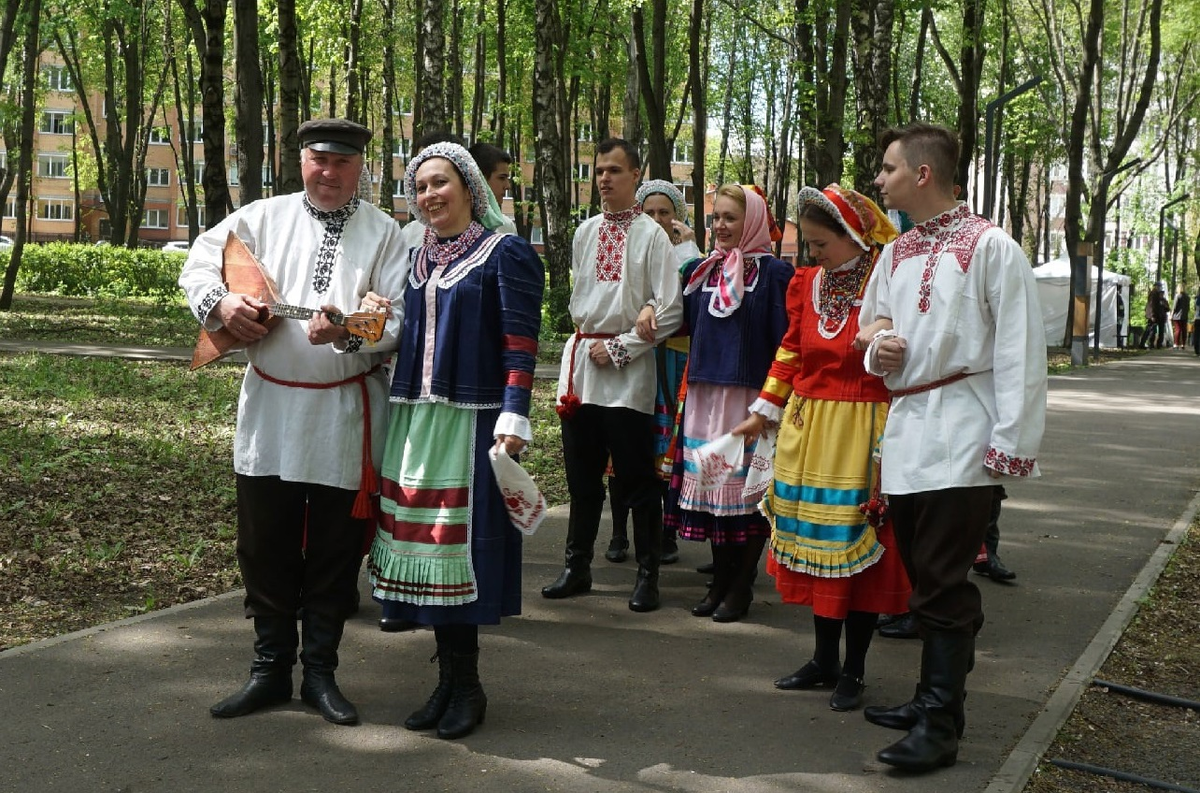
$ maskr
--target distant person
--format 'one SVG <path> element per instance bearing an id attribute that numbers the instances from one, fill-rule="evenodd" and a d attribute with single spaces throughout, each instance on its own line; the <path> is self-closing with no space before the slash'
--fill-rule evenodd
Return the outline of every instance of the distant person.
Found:
<path id="1" fill-rule="evenodd" d="M 642 165 L 636 147 L 624 139 L 609 138 L 597 145 L 594 173 L 604 212 L 585 221 L 577 230 L 572 245 L 573 287 L 569 307 L 576 331 L 564 348 L 557 393 L 570 506 L 563 572 L 541 591 L 545 598 L 558 599 L 586 593 L 592 588 L 591 565 L 605 498 L 604 475 L 609 458 L 631 512 L 638 574 L 628 605 L 633 612 L 650 612 L 661 606 L 658 582 L 662 548 L 662 498 L 654 451 L 655 345 L 680 327 L 682 311 L 678 264 L 671 240 L 659 225 L 644 215 L 635 198 Z M 654 308 L 656 332 L 649 342 L 638 334 L 636 324 L 642 307 Z"/>
<path id="2" fill-rule="evenodd" d="M 1044 428 L 1046 393 L 1046 347 L 1035 278 L 1023 251 L 1007 234 L 954 198 L 954 175 L 960 149 L 957 133 L 942 126 L 915 124 L 884 132 L 882 169 L 874 181 L 887 207 L 906 211 L 916 225 L 885 248 L 863 299 L 862 324 L 890 319 L 893 328 L 876 333 L 865 355 L 868 371 L 882 375 L 892 400 L 881 446 L 882 492 L 887 495 L 897 541 L 913 590 L 908 606 L 922 629 L 921 681 L 912 700 L 894 708 L 866 708 L 865 717 L 874 724 L 909 731 L 905 737 L 877 753 L 879 761 L 910 771 L 926 771 L 955 764 L 964 723 L 965 680 L 974 663 L 975 637 L 984 621 L 980 591 L 968 576 L 986 534 L 998 478 L 1038 476 L 1036 460 Z"/>
<path id="3" fill-rule="evenodd" d="M 1167 344 L 1166 325 L 1170 310 L 1170 305 L 1165 296 L 1163 284 L 1157 284 L 1148 294 L 1146 307 L 1147 327 L 1144 342 L 1141 346 L 1146 347 L 1148 342 L 1149 348 L 1154 349 L 1162 348 Z"/>
<path id="4" fill-rule="evenodd" d="M 1192 343 L 1195 354 L 1200 357 L 1200 291 L 1198 291 L 1194 301 L 1192 316 L 1193 316 L 1192 331 Z"/>
<path id="5" fill-rule="evenodd" d="M 243 611 L 253 622 L 256 636 L 249 680 L 241 690 L 210 708 L 216 718 L 238 717 L 291 700 L 297 646 L 304 669 L 300 698 L 336 725 L 357 723 L 357 708 L 341 693 L 334 676 L 345 620 L 357 603 L 357 581 L 376 473 L 383 452 L 387 385 L 381 365 L 398 341 L 400 318 L 387 320 L 383 341 L 371 347 L 319 312 L 309 321 L 286 320 L 269 331 L 259 320 L 267 306 L 255 297 L 229 292 L 222 276 L 222 253 L 229 232 L 245 242 L 277 285 L 285 303 L 334 311 L 356 309 L 368 291 L 400 294 L 409 273 L 398 226 L 389 216 L 355 197 L 370 130 L 347 119 L 305 121 L 298 130 L 304 191 L 248 203 L 196 239 L 179 280 L 194 314 L 207 329 L 225 328 L 245 344 L 250 364 L 241 385 L 234 448 L 238 511 L 237 557 L 246 592 Z"/>
<path id="6" fill-rule="evenodd" d="M 1184 287 L 1180 285 L 1172 308 L 1171 319 L 1173 331 L 1174 347 L 1184 347 L 1188 339 L 1188 320 L 1190 305 L 1189 297 Z"/>

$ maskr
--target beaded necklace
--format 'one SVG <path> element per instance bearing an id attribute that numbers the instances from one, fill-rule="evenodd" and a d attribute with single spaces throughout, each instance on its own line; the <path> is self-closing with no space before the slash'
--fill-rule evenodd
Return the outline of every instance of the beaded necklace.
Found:
<path id="1" fill-rule="evenodd" d="M 840 271 L 832 271 L 822 270 L 814 280 L 812 300 L 814 309 L 817 313 L 817 330 L 824 339 L 831 340 L 838 336 L 847 323 L 852 307 L 860 302 L 870 268 L 872 257 L 871 252 L 864 252 L 851 267 Z"/>
<path id="2" fill-rule="evenodd" d="M 465 230 L 456 237 L 443 240 L 437 237 L 436 233 L 432 227 L 426 229 L 424 243 L 425 255 L 430 262 L 436 266 L 448 264 L 462 257 L 484 233 L 485 229 L 479 222 L 473 220 Z"/>

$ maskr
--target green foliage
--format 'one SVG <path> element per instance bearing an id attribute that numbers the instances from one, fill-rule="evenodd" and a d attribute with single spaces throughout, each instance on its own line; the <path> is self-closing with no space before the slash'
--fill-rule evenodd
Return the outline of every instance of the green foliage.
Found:
<path id="1" fill-rule="evenodd" d="M 16 285 L 17 291 L 83 297 L 148 297 L 165 303 L 177 299 L 179 292 L 177 280 L 185 258 L 184 254 L 148 249 L 128 249 L 123 247 L 86 245 L 63 243 L 39 244 L 24 247 Z M 7 267 L 10 252 L 4 249 L 0 254 L 0 267 Z"/>

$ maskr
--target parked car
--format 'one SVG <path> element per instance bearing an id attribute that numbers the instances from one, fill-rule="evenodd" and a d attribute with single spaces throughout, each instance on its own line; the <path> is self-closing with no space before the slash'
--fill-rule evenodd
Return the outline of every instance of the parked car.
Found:
<path id="1" fill-rule="evenodd" d="M 6 248 L 14 246 L 14 241 L 9 237 L 4 235 L 0 235 L 0 248 Z"/>
<path id="2" fill-rule="evenodd" d="M 167 251 L 182 252 L 187 253 L 190 249 L 190 243 L 185 240 L 181 241 L 169 241 L 164 245 L 162 250 Z"/>

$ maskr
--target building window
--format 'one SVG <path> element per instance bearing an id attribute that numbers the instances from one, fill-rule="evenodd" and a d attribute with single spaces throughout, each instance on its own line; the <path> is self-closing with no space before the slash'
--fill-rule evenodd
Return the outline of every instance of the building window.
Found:
<path id="1" fill-rule="evenodd" d="M 44 65 L 41 70 L 44 82 L 48 90 L 63 92 L 69 92 L 73 90 L 73 84 L 70 77 L 70 73 L 65 66 L 57 65 Z"/>
<path id="2" fill-rule="evenodd" d="M 693 193 L 694 186 L 689 182 L 687 183 L 674 183 L 674 186 L 680 191 L 683 196 L 685 205 L 690 206 L 694 205 L 694 191 Z"/>
<path id="3" fill-rule="evenodd" d="M 170 131 L 169 127 L 153 127 L 150 129 L 149 140 L 149 144 L 169 144 L 170 140 Z"/>
<path id="4" fill-rule="evenodd" d="M 6 169 L 7 165 L 7 152 L 4 150 L 0 150 L 0 169 Z"/>
<path id="5" fill-rule="evenodd" d="M 68 178 L 68 156 L 65 154 L 38 154 L 37 175 L 44 178 Z"/>
<path id="6" fill-rule="evenodd" d="M 187 136 L 190 143 L 201 143 L 203 140 L 203 136 L 204 126 L 202 118 L 196 118 L 192 124 L 191 133 Z"/>
<path id="7" fill-rule="evenodd" d="M 692 145 L 676 141 L 673 148 L 672 159 L 672 163 L 692 163 Z"/>
<path id="8" fill-rule="evenodd" d="M 580 161 L 575 164 L 575 170 L 574 177 L 576 181 L 583 182 L 590 182 L 592 173 L 592 164 L 589 162 Z"/>
<path id="9" fill-rule="evenodd" d="M 43 111 L 39 131 L 44 134 L 60 134 L 67 135 L 73 133 L 73 122 L 70 117 L 70 113 L 66 111 Z"/>
<path id="10" fill-rule="evenodd" d="M 5 204 L 3 218 L 16 218 L 15 206 L 16 202 L 15 197 L 10 196 L 7 200 Z"/>
<path id="11" fill-rule="evenodd" d="M 142 227 L 150 229 L 168 229 L 169 213 L 167 209 L 145 209 L 143 216 L 143 220 Z"/>
<path id="12" fill-rule="evenodd" d="M 39 199 L 37 206 L 37 218 L 44 220 L 69 221 L 74 219 L 74 205 L 72 199 L 66 198 L 57 199 L 53 198 Z"/>
<path id="13" fill-rule="evenodd" d="M 541 226 L 534 226 L 531 230 L 531 237 L 530 242 L 535 245 L 544 244 L 544 238 Z"/>
<path id="14" fill-rule="evenodd" d="M 580 122 L 577 126 L 577 141 L 587 143 L 593 141 L 593 137 L 592 126 L 590 122 Z"/>
<path id="15" fill-rule="evenodd" d="M 202 161 L 194 163 L 193 183 L 200 186 L 203 182 L 203 175 L 205 167 L 205 163 Z"/>
<path id="16" fill-rule="evenodd" d="M 405 198 L 404 186 L 403 181 L 403 177 L 394 180 L 393 198 Z"/>
<path id="17" fill-rule="evenodd" d="M 177 220 L 176 225 L 181 228 L 188 228 L 188 218 L 186 206 L 179 206 L 177 209 Z M 206 228 L 205 217 L 205 206 L 200 204 L 197 208 L 198 223 L 200 228 Z"/>
<path id="18" fill-rule="evenodd" d="M 236 186 L 240 185 L 238 169 L 238 164 L 234 162 L 229 165 L 227 182 L 229 186 Z"/>
<path id="19" fill-rule="evenodd" d="M 413 104 L 412 97 L 405 95 L 396 98 L 395 104 L 397 111 L 400 115 L 412 115 L 413 109 Z"/>
<path id="20" fill-rule="evenodd" d="M 166 187 L 170 185 L 170 170 L 166 168 L 146 168 L 146 182 L 148 186 L 155 187 Z"/>

